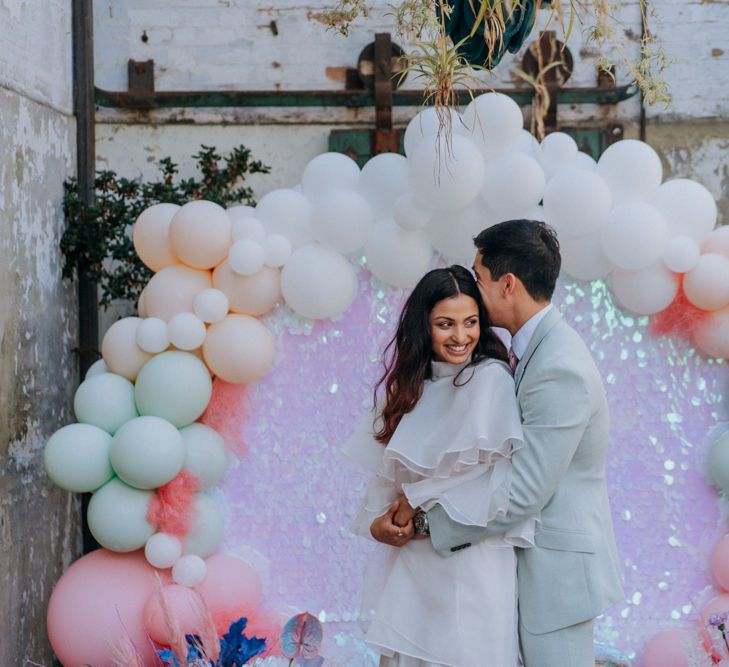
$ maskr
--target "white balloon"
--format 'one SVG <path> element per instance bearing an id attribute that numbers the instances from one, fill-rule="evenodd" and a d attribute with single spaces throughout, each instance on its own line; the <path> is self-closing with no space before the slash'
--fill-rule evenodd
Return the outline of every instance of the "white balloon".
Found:
<path id="1" fill-rule="evenodd" d="M 597 172 L 597 161 L 591 156 L 581 151 L 578 151 L 576 159 L 574 166 L 575 168 L 590 171 Z"/>
<path id="2" fill-rule="evenodd" d="M 612 206 L 612 197 L 609 189 L 603 178 L 594 172 L 576 169 L 571 169 L 558 173 L 549 183 L 544 194 L 544 212 L 547 222 L 560 232 L 576 236 L 586 234 L 598 229 L 606 222 Z"/>
<path id="3" fill-rule="evenodd" d="M 548 180 L 560 171 L 574 168 L 576 164 L 578 153 L 578 148 L 576 143 L 570 135 L 560 132 L 553 132 L 545 137 L 540 145 L 539 154 L 539 161 L 543 168 Z"/>
<path id="4" fill-rule="evenodd" d="M 351 190 L 337 190 L 321 196 L 316 203 L 312 219 L 312 223 L 315 239 L 323 245 L 342 254 L 347 254 L 355 251 L 363 247 L 368 238 L 374 223 L 374 215 L 368 201 L 360 194 Z"/>
<path id="5" fill-rule="evenodd" d="M 511 152 L 485 162 L 485 178 L 481 196 L 498 218 L 504 220 L 520 218 L 537 206 L 544 196 L 546 180 L 543 170 L 537 160 L 522 153 Z"/>
<path id="6" fill-rule="evenodd" d="M 410 162 L 410 186 L 416 197 L 435 210 L 445 210 L 465 207 L 475 198 L 483 185 L 485 169 L 483 157 L 474 143 L 458 135 L 452 135 L 450 145 L 443 138 L 437 143 L 424 141 L 418 146 Z"/>
<path id="7" fill-rule="evenodd" d="M 221 321 L 227 315 L 229 308 L 229 301 L 225 293 L 218 289 L 213 288 L 209 288 L 200 292 L 194 299 L 193 305 L 194 311 L 198 318 L 206 323 L 213 323 Z"/>
<path id="8" fill-rule="evenodd" d="M 620 269 L 614 270 L 611 276 L 611 282 L 613 293 L 616 299 L 623 307 L 639 315 L 650 315 L 660 312 L 669 306 L 678 294 L 679 284 L 675 274 L 670 271 L 661 261 L 650 266 L 636 271 L 628 271 Z"/>
<path id="9" fill-rule="evenodd" d="M 170 342 L 178 349 L 188 351 L 197 349 L 204 343 L 207 331 L 204 322 L 197 316 L 191 313 L 183 312 L 172 317 L 167 325 L 168 334 Z"/>
<path id="10" fill-rule="evenodd" d="M 250 218 L 255 216 L 255 207 L 246 205 L 237 205 L 226 208 L 226 214 L 233 225 L 239 220 Z"/>
<path id="11" fill-rule="evenodd" d="M 497 152 L 518 140 L 523 126 L 523 116 L 520 108 L 509 96 L 498 93 L 486 93 L 477 97 L 469 103 L 463 114 L 463 121 L 469 136 L 486 152 Z"/>
<path id="12" fill-rule="evenodd" d="M 469 267 L 476 252 L 473 240 L 480 232 L 499 221 L 484 203 L 478 199 L 465 208 L 455 211 L 447 211 L 434 214 L 426 229 L 427 236 L 434 248 L 442 255 L 452 262 L 467 262 Z"/>
<path id="13" fill-rule="evenodd" d="M 729 304 L 729 258 L 719 254 L 710 253 L 702 255 L 694 268 L 685 274 L 683 286 L 686 297 L 693 304 L 699 308 L 711 311 L 718 310 Z"/>
<path id="14" fill-rule="evenodd" d="M 538 159 L 540 149 L 538 140 L 526 129 L 522 129 L 519 134 L 515 142 L 507 146 L 507 150 L 514 150 L 525 154 L 533 158 Z"/>
<path id="15" fill-rule="evenodd" d="M 659 211 L 647 203 L 634 201 L 619 206 L 613 209 L 601 230 L 602 247 L 609 260 L 619 268 L 633 271 L 647 267 L 655 263 L 663 254 L 668 236 L 666 223 Z"/>
<path id="16" fill-rule="evenodd" d="M 654 149 L 642 141 L 628 139 L 619 141 L 608 147 L 598 159 L 598 172 L 606 181 L 612 192 L 614 201 L 618 204 L 634 200 L 643 201 L 650 200 L 656 193 L 661 183 L 663 172 L 661 161 Z"/>
<path id="17" fill-rule="evenodd" d="M 176 536 L 161 532 L 153 534 L 146 542 L 144 551 L 146 559 L 153 567 L 160 569 L 170 568 L 178 561 L 182 554 L 182 545 L 180 541 Z"/>
<path id="18" fill-rule="evenodd" d="M 712 195 L 703 185 L 688 179 L 675 179 L 663 183 L 658 189 L 651 202 L 661 211 L 668 224 L 670 235 L 682 235 L 690 237 L 699 244 L 710 234 L 716 224 L 718 212 L 716 203 Z"/>
<path id="19" fill-rule="evenodd" d="M 232 226 L 232 237 L 234 241 L 238 241 L 246 239 L 261 242 L 266 237 L 266 232 L 263 223 L 255 217 L 248 217 L 240 218 L 233 221 Z"/>
<path id="20" fill-rule="evenodd" d="M 310 161 L 305 168 L 302 177 L 302 184 L 303 192 L 310 200 L 314 201 L 323 195 L 338 189 L 355 189 L 358 183 L 360 175 L 360 169 L 355 161 L 343 153 L 333 152 L 327 152 L 317 156 Z"/>
<path id="21" fill-rule="evenodd" d="M 170 342 L 168 335 L 167 324 L 165 321 L 159 318 L 150 317 L 142 320 L 137 328 L 135 336 L 136 343 L 143 351 L 154 354 L 164 351 L 169 346 Z"/>
<path id="22" fill-rule="evenodd" d="M 266 265 L 273 268 L 278 268 L 283 266 L 288 260 L 292 252 L 292 247 L 290 242 L 285 236 L 278 234 L 271 234 L 264 239 L 263 246 Z"/>
<path id="23" fill-rule="evenodd" d="M 290 241 L 293 247 L 298 247 L 313 240 L 313 235 L 311 227 L 311 219 L 313 207 L 310 201 L 302 194 L 291 189 L 279 189 L 268 193 L 261 199 L 256 208 L 256 217 L 264 224 L 267 234 L 282 234 Z"/>
<path id="24" fill-rule="evenodd" d="M 702 246 L 702 251 L 704 254 L 713 253 L 721 254 L 729 258 L 729 226 L 722 226 L 710 233 L 706 238 Z"/>
<path id="25" fill-rule="evenodd" d="M 701 254 L 699 247 L 693 239 L 687 236 L 676 236 L 668 240 L 663 256 L 663 261 L 670 270 L 679 273 L 684 273 L 694 268 L 698 262 Z"/>
<path id="26" fill-rule="evenodd" d="M 207 571 L 207 567 L 205 561 L 197 555 L 189 554 L 180 558 L 174 565 L 172 569 L 172 579 L 177 584 L 191 588 L 202 582 L 206 575 Z"/>
<path id="27" fill-rule="evenodd" d="M 704 318 L 696 329 L 694 335 L 697 346 L 706 354 L 712 357 L 729 359 L 729 308 L 725 308 L 710 313 Z"/>
<path id="28" fill-rule="evenodd" d="M 365 247 L 365 253 L 368 267 L 373 274 L 388 284 L 403 288 L 413 287 L 429 268 L 432 256 L 432 249 L 425 234 L 420 231 L 407 231 L 402 229 L 390 219 L 376 224 L 372 234 Z"/>
<path id="29" fill-rule="evenodd" d="M 359 184 L 360 190 L 372 207 L 375 219 L 380 219 L 391 215 L 395 201 L 408 187 L 409 174 L 408 161 L 404 156 L 393 153 L 382 153 L 371 158 L 364 166 L 361 173 Z"/>
<path id="30" fill-rule="evenodd" d="M 603 251 L 598 230 L 594 232 L 579 236 L 571 236 L 567 234 L 559 233 L 560 252 L 562 260 L 562 270 L 580 280 L 590 281 L 607 276 L 613 268 Z"/>
<path id="31" fill-rule="evenodd" d="M 341 255 L 318 244 L 314 243 L 300 247 L 294 251 L 281 272 L 281 287 L 285 301 L 297 314 L 313 319 L 335 318 L 341 316 L 349 307 L 356 296 L 357 286 L 356 276 L 352 265 Z"/>
<path id="32" fill-rule="evenodd" d="M 91 365 L 87 371 L 85 377 L 87 379 L 96 375 L 104 373 L 109 372 L 107 367 L 103 359 L 99 359 Z"/>
<path id="33" fill-rule="evenodd" d="M 231 269 L 239 275 L 246 276 L 256 275 L 263 267 L 265 262 L 265 253 L 262 244 L 258 241 L 248 239 L 244 239 L 235 242 L 230 249 L 228 257 Z"/>
<path id="34" fill-rule="evenodd" d="M 533 208 L 525 217 L 525 218 L 529 220 L 542 222 L 546 222 L 546 219 L 543 205 L 540 205 Z"/>
<path id="35" fill-rule="evenodd" d="M 452 133 L 463 134 L 467 132 L 461 114 L 451 108 L 444 108 L 437 110 L 434 106 L 429 106 L 418 113 L 408 124 L 404 133 L 403 142 L 405 154 L 410 158 L 419 144 L 425 140 L 434 142 L 441 125 L 441 120 L 446 121 L 450 115 Z M 444 136 L 445 128 L 441 132 L 441 136 Z"/>
<path id="36" fill-rule="evenodd" d="M 411 192 L 406 192 L 398 197 L 395 202 L 393 210 L 393 217 L 396 223 L 402 228 L 406 230 L 415 230 L 424 228 L 428 223 L 432 215 L 432 213 L 422 206 L 418 202 Z"/>
<path id="37" fill-rule="evenodd" d="M 193 554 L 203 558 L 212 554 L 218 547 L 223 537 L 224 521 L 221 513 L 214 501 L 208 496 L 204 494 L 197 494 L 194 501 L 194 512 L 195 518 L 193 524 L 184 539 L 184 554 Z"/>

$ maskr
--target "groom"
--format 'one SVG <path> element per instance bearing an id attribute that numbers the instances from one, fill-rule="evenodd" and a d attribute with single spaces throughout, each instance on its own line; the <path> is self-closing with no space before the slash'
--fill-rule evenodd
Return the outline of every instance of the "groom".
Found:
<path id="1" fill-rule="evenodd" d="M 493 325 L 508 329 L 513 338 L 509 353 L 522 420 L 525 446 L 513 455 L 513 479 L 508 513 L 484 528 L 459 524 L 451 519 L 441 505 L 415 515 L 415 533 L 429 536 L 436 551 L 447 557 L 483 539 L 502 534 L 525 518 L 536 515 L 542 519 L 533 548 L 518 549 L 519 633 L 525 667 L 594 667 L 593 619 L 623 597 L 605 479 L 605 459 L 609 436 L 608 408 L 600 375 L 584 342 L 550 303 L 561 264 L 558 241 L 552 229 L 543 223 L 526 220 L 511 220 L 484 230 L 475 239 L 477 252 L 473 268 Z M 389 513 L 372 523 L 371 532 L 377 540 L 400 547 L 414 534 L 393 524 L 395 505 Z"/>

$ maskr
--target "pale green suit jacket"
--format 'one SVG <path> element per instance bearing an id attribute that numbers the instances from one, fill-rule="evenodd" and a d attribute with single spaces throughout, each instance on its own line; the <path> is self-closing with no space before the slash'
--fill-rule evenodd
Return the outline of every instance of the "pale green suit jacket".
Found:
<path id="1" fill-rule="evenodd" d="M 623 597 L 621 580 L 605 480 L 605 460 L 609 437 L 608 407 L 601 377 L 585 344 L 576 332 L 564 322 L 556 309 L 552 309 L 540 322 L 516 370 L 515 384 L 526 444 L 513 456 L 513 480 L 508 513 L 485 528 L 457 524 L 438 504 L 428 512 L 433 547 L 445 557 L 485 538 L 502 534 L 511 526 L 533 515 L 541 516 L 541 526 L 535 537 L 536 547 L 517 550 L 520 623 L 532 634 L 543 634 L 593 619 Z"/>

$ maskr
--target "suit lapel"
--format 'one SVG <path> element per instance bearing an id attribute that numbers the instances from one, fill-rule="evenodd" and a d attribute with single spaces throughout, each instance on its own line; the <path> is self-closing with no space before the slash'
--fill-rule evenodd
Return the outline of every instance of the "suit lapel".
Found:
<path id="1" fill-rule="evenodd" d="M 518 363 L 515 374 L 515 388 L 518 389 L 525 370 L 532 356 L 541 342 L 547 334 L 557 323 L 562 318 L 556 307 L 553 307 L 543 318 L 539 323 L 535 331 L 523 356 Z"/>

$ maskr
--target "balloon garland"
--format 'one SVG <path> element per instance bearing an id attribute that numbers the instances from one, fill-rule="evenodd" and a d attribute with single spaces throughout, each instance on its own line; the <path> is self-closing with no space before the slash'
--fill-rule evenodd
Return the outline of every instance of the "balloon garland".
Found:
<path id="1" fill-rule="evenodd" d="M 148 581 L 149 572 L 160 571 L 171 608 L 190 608 L 190 595 L 203 597 L 221 633 L 242 613 L 271 626 L 281 622 L 261 608 L 261 581 L 251 564 L 217 551 L 224 534 L 223 516 L 206 492 L 225 474 L 229 455 L 222 435 L 201 420 L 215 392 L 225 392 L 226 383 L 241 385 L 255 382 L 269 372 L 275 356 L 275 338 L 261 318 L 282 302 L 305 319 L 341 318 L 353 302 L 357 286 L 354 262 L 364 261 L 376 278 L 396 288 L 410 289 L 439 256 L 450 262 L 472 262 L 474 235 L 487 226 L 512 217 L 544 220 L 558 230 L 565 272 L 580 280 L 606 278 L 618 303 L 639 315 L 655 315 L 656 331 L 688 334 L 708 356 L 729 357 L 729 229 L 716 227 L 717 206 L 705 186 L 685 178 L 662 182 L 663 170 L 658 154 L 643 141 L 623 140 L 609 147 L 597 162 L 580 151 L 572 138 L 560 132 L 547 136 L 541 144 L 524 129 L 520 108 L 508 97 L 493 93 L 477 97 L 461 114 L 451 110 L 453 133 L 449 140 L 439 135 L 435 110 L 423 110 L 408 124 L 404 139 L 406 156 L 382 153 L 361 168 L 345 155 L 327 152 L 309 161 L 296 188 L 273 190 L 254 207 L 238 206 L 226 210 L 209 201 L 192 201 L 182 206 L 161 203 L 145 210 L 134 225 L 133 238 L 138 257 L 155 272 L 138 301 L 138 317 L 121 318 L 108 329 L 102 343 L 102 359 L 91 368 L 75 394 L 74 408 L 78 423 L 63 427 L 49 439 L 44 456 L 48 475 L 60 486 L 72 492 L 93 492 L 88 513 L 89 529 L 105 550 L 79 559 L 58 582 L 49 607 L 49 636 L 63 664 L 104 664 L 101 646 L 88 646 L 70 632 L 65 621 L 79 617 L 79 600 L 99 578 L 124 582 L 92 597 L 102 612 L 89 619 L 106 648 L 120 618 L 139 643 L 148 635 L 164 645 Z M 114 616 L 107 613 L 117 594 L 129 602 Z"/>

